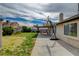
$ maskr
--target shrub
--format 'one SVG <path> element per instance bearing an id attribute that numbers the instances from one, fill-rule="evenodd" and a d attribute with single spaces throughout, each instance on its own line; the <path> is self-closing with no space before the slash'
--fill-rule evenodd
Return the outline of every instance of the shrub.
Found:
<path id="1" fill-rule="evenodd" d="M 22 32 L 31 32 L 31 28 L 24 26 L 22 26 Z"/>
<path id="2" fill-rule="evenodd" d="M 27 32 L 31 32 L 31 28 L 27 27 Z"/>
<path id="3" fill-rule="evenodd" d="M 3 35 L 11 35 L 12 34 L 14 29 L 11 27 L 3 27 Z"/>

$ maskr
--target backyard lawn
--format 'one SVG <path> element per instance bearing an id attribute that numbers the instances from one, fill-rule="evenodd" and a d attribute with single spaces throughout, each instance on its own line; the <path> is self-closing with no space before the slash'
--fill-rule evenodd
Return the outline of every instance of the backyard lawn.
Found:
<path id="1" fill-rule="evenodd" d="M 14 34 L 10 36 L 3 36 L 2 43 L 2 48 L 0 48 L 0 55 L 7 56 L 27 56 L 31 55 L 32 50 L 35 43 L 36 37 L 37 37 L 37 33 L 18 33 Z"/>

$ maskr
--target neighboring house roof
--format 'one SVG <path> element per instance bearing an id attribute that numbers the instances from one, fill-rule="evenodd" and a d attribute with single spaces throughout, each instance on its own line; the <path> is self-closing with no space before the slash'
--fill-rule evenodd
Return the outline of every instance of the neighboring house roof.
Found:
<path id="1" fill-rule="evenodd" d="M 71 21 L 76 20 L 78 20 L 79 18 L 79 14 L 75 15 L 62 21 L 63 22 L 58 22 L 57 25 L 60 24 Z"/>
<path id="2" fill-rule="evenodd" d="M 39 30 L 48 30 L 48 28 L 39 28 Z"/>
<path id="3" fill-rule="evenodd" d="M 3 24 L 1 25 L 6 26 L 15 26 L 20 25 L 16 22 L 12 22 L 6 23 L 8 22 L 3 22 Z"/>
<path id="4" fill-rule="evenodd" d="M 16 22 L 11 22 L 10 26 L 11 25 L 20 25 Z"/>
<path id="5" fill-rule="evenodd" d="M 10 23 L 5 22 L 4 21 L 2 25 L 5 26 L 10 26 Z"/>

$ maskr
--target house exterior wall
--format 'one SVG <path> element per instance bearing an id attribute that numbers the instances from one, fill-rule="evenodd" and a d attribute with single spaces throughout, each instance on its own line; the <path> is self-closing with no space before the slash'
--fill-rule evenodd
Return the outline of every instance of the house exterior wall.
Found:
<path id="1" fill-rule="evenodd" d="M 8 22 L 3 22 L 2 26 L 5 27 L 10 27 L 14 28 L 14 33 L 15 33 L 22 30 L 22 27 L 16 22 L 12 22 L 6 23 Z"/>
<path id="2" fill-rule="evenodd" d="M 75 20 L 63 23 L 56 25 L 56 36 L 57 38 L 62 40 L 75 47 L 79 48 L 79 19 Z M 67 24 L 71 24 L 72 23 L 77 23 L 77 37 L 70 36 L 68 35 L 64 35 L 64 25 Z"/>
<path id="3" fill-rule="evenodd" d="M 19 26 L 19 24 L 15 22 L 16 23 L 11 23 L 10 26 L 14 28 L 18 28 Z"/>
<path id="4" fill-rule="evenodd" d="M 10 23 L 4 22 L 3 22 L 2 26 L 5 27 L 10 26 Z"/>

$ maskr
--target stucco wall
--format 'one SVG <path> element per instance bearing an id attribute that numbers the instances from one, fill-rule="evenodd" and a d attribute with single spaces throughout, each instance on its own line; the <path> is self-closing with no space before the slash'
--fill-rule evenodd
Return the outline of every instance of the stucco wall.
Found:
<path id="1" fill-rule="evenodd" d="M 75 47 L 79 48 L 79 19 L 77 20 L 76 20 L 64 23 L 56 25 L 56 37 L 62 40 L 63 40 L 69 44 L 70 44 Z M 70 36 L 68 35 L 64 35 L 64 24 L 70 24 L 71 23 L 77 23 L 77 37 Z"/>

